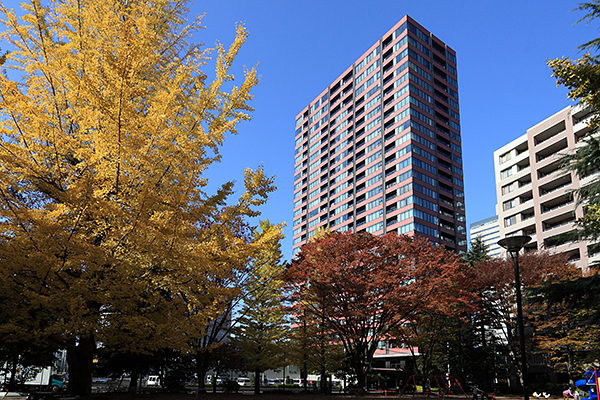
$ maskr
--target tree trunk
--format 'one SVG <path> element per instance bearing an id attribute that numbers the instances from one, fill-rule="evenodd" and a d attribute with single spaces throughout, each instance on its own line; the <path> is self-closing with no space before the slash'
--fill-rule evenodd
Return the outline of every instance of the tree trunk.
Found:
<path id="1" fill-rule="evenodd" d="M 261 371 L 258 369 L 256 369 L 255 372 L 255 377 L 254 394 L 259 396 L 260 392 L 261 381 L 260 377 Z"/>
<path id="2" fill-rule="evenodd" d="M 19 359 L 19 355 L 17 355 L 13 354 L 12 358 L 11 373 L 11 377 L 9 382 L 8 389 L 10 391 L 16 391 L 17 389 L 16 376 L 18 368 Z"/>
<path id="3" fill-rule="evenodd" d="M 129 392 L 132 393 L 136 393 L 137 391 L 138 382 L 139 378 L 139 369 L 137 364 L 135 364 L 130 372 L 130 377 Z"/>
<path id="4" fill-rule="evenodd" d="M 198 393 L 206 393 L 206 387 L 205 380 L 208 367 L 209 353 L 205 350 L 201 350 L 196 352 L 195 356 L 196 362 L 196 371 L 198 382 Z"/>
<path id="5" fill-rule="evenodd" d="M 574 368 L 573 363 L 573 352 L 570 346 L 569 345 L 567 352 L 567 368 L 569 383 L 570 387 L 574 387 L 575 385 L 574 384 L 575 382 L 573 378 L 573 372 Z"/>
<path id="6" fill-rule="evenodd" d="M 91 396 L 91 389 L 93 366 L 93 356 L 96 349 L 95 339 L 92 336 L 79 338 L 76 344 L 74 339 L 71 344 L 67 349 L 67 353 L 69 368 L 69 382 L 68 389 L 70 394 L 76 396 Z"/>
<path id="7" fill-rule="evenodd" d="M 367 390 L 366 385 L 366 374 L 363 370 L 362 368 L 355 370 L 356 373 L 357 383 L 358 388 L 362 390 Z"/>
<path id="8" fill-rule="evenodd" d="M 364 357 L 364 353 L 362 351 L 356 350 L 354 355 L 355 356 L 351 357 L 350 364 L 356 375 L 357 381 L 357 387 L 362 390 L 366 390 L 366 366 L 362 357 Z"/>

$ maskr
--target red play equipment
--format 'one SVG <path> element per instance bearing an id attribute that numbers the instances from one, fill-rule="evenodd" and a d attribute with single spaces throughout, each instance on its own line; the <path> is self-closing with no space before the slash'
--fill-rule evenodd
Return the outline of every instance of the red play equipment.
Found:
<path id="1" fill-rule="evenodd" d="M 412 383 L 415 389 L 414 392 L 407 394 L 412 394 L 417 396 L 422 395 L 425 397 L 435 396 L 443 398 L 453 395 L 452 388 L 458 388 L 466 398 L 469 398 L 456 378 L 447 374 L 445 375 L 411 375 L 406 382 L 400 394 L 400 396 L 405 393 L 408 385 Z M 421 393 L 417 390 L 418 386 L 422 387 Z"/>

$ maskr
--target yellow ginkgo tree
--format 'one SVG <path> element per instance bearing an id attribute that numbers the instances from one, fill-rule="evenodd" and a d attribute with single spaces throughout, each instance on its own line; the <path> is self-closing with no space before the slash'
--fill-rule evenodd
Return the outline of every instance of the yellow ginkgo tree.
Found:
<path id="1" fill-rule="evenodd" d="M 221 313 L 222 299 L 239 289 L 221 284 L 260 252 L 269 235 L 254 237 L 247 221 L 275 187 L 261 168 L 246 171 L 243 194 L 233 201 L 233 183 L 227 182 L 214 195 L 206 192 L 205 170 L 219 158 L 219 149 L 227 134 L 235 134 L 237 123 L 249 119 L 251 90 L 258 82 L 256 71 L 250 68 L 236 85 L 230 68 L 248 33 L 238 25 L 236 39 L 228 49 L 217 44 L 214 79 L 209 79 L 202 69 L 210 61 L 209 53 L 192 43 L 192 36 L 200 27 L 199 19 L 187 22 L 185 0 L 47 0 L 28 0 L 21 17 L 2 6 L 0 11 L 2 48 L 9 49 L 0 83 L 0 290 L 11 294 L 18 309 L 13 315 L 27 315 L 30 322 L 26 329 L 9 315 L 0 322 L 0 341 L 32 335 L 52 340 L 68 349 L 71 393 L 81 396 L 90 392 L 93 355 L 98 343 L 117 351 L 142 352 L 164 347 L 185 348 L 190 314 L 196 329 Z"/>

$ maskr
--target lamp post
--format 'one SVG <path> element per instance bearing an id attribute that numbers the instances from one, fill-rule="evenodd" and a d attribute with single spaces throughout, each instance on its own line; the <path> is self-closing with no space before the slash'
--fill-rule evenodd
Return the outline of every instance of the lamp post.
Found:
<path id="1" fill-rule="evenodd" d="M 523 319 L 521 289 L 519 267 L 518 259 L 519 257 L 519 251 L 531 240 L 531 236 L 523 236 L 520 235 L 507 237 L 498 241 L 498 245 L 506 249 L 513 259 L 513 263 L 515 276 L 515 285 L 517 308 L 517 323 L 519 332 L 521 360 L 521 366 L 523 385 L 523 394 L 524 400 L 529 400 L 528 390 L 527 367 L 525 348 L 525 339 Z"/>

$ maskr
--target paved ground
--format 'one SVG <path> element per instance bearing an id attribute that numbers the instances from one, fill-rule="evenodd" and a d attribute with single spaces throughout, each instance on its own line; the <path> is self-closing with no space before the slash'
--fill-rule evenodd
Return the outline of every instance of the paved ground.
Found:
<path id="1" fill-rule="evenodd" d="M 191 394 L 169 394 L 163 393 L 141 394 L 134 395 L 125 393 L 110 393 L 94 396 L 94 400 L 177 400 L 246 400 L 254 395 L 248 392 L 244 394 L 240 393 L 206 393 L 197 395 Z M 353 399 L 358 398 L 367 400 L 376 399 L 380 400 L 388 398 L 398 398 L 398 394 L 393 394 L 373 393 L 360 396 L 345 394 L 334 394 L 330 395 L 290 393 L 272 392 L 267 392 L 255 397 L 267 400 L 332 400 Z M 424 397 L 402 396 L 401 398 L 407 400 L 430 400 L 437 399 L 437 397 Z M 448 396 L 444 400 L 471 400 L 471 397 L 459 396 Z M 522 397 L 517 396 L 496 396 L 496 400 L 517 400 Z"/>

